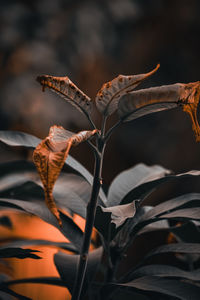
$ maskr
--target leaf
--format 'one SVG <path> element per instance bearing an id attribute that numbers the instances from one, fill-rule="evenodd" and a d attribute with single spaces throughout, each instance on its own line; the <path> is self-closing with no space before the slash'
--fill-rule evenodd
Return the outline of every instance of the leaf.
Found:
<path id="1" fill-rule="evenodd" d="M 67 287 L 72 294 L 73 287 L 75 282 L 78 263 L 79 261 L 79 255 L 69 255 L 65 253 L 59 252 L 54 255 L 54 262 L 62 280 L 65 282 Z M 90 252 L 88 258 L 88 262 L 86 272 L 86 280 L 91 281 L 94 277 L 101 259 L 103 253 L 103 249 L 104 248 L 100 247 Z"/>
<path id="2" fill-rule="evenodd" d="M 9 228 L 7 229 L 12 229 L 13 227 L 12 223 L 9 217 L 7 216 L 1 216 L 0 219 L 0 225 Z"/>
<path id="3" fill-rule="evenodd" d="M 0 141 L 1 141 L 11 146 L 23 146 L 33 148 L 37 147 L 37 146 L 41 140 L 32 135 L 16 131 L 0 131 Z M 75 170 L 79 173 L 92 185 L 93 181 L 93 177 L 90 173 L 85 167 L 72 157 L 69 154 L 65 162 L 66 164 Z M 106 197 L 101 187 L 99 195 L 101 199 L 102 203 L 101 204 L 106 203 Z M 70 131 L 65 131 L 65 133 L 69 133 L 70 135 Z M 4 167 L 8 169 L 8 165 Z M 23 164 L 21 164 L 21 165 L 23 169 Z M 1 169 L 0 167 L 0 171 L 1 173 Z"/>
<path id="4" fill-rule="evenodd" d="M 1 291 L 0 294 L 0 299 L 5 300 L 9 300 L 14 299 L 9 297 L 11 296 L 7 296 L 7 294 L 15 297 L 16 299 L 21 300 L 32 300 L 31 298 L 27 297 L 15 292 L 16 291 L 13 291 L 10 289 L 6 287 L 2 288 L 4 287 L 1 288 L 0 286 Z"/>
<path id="5" fill-rule="evenodd" d="M 42 258 L 32 252 L 41 252 L 37 250 L 27 249 L 17 248 L 13 248 L 1 247 L 0 252 L 0 258 L 9 258 L 13 257 L 21 259 L 28 258 L 39 259 Z"/>
<path id="6" fill-rule="evenodd" d="M 200 220 L 200 207 L 195 207 L 191 208 L 183 209 L 176 210 L 172 212 L 162 215 L 161 218 L 167 218 L 180 219 L 184 218 L 185 219 Z"/>
<path id="7" fill-rule="evenodd" d="M 185 271 L 179 268 L 173 266 L 165 265 L 159 265 L 155 264 L 157 265 L 151 265 L 143 266 L 140 268 L 130 273 L 129 278 L 130 279 L 131 279 L 147 275 L 162 277 L 178 277 L 188 279 L 194 281 L 200 281 L 200 269 L 199 269 L 192 271 Z"/>
<path id="8" fill-rule="evenodd" d="M 160 65 L 158 64 L 155 69 L 148 73 L 144 74 L 126 76 L 124 75 L 120 75 L 111 81 L 104 84 L 101 88 L 97 94 L 96 99 L 96 104 L 99 111 L 106 116 L 108 116 L 115 112 L 116 109 L 120 98 L 127 93 L 131 91 L 135 88 L 144 80 L 152 75 L 156 72 Z"/>
<path id="9" fill-rule="evenodd" d="M 70 103 L 83 113 L 89 114 L 91 111 L 92 103 L 91 99 L 78 88 L 67 76 L 63 77 L 56 77 L 48 75 L 37 76 L 37 81 L 42 85 L 43 89 L 44 92 L 45 88 L 46 87 L 47 87 L 62 97 L 68 102 Z"/>
<path id="10" fill-rule="evenodd" d="M 196 82 L 192 83 L 184 84 L 178 83 L 169 85 L 138 90 L 127 94 L 122 97 L 119 102 L 118 109 L 119 116 L 121 120 L 125 122 L 133 120 L 148 114 L 157 112 L 177 107 L 182 106 L 183 110 L 189 114 L 193 125 L 193 129 L 196 137 L 196 141 L 200 141 L 200 129 L 197 118 L 197 109 L 199 101 L 200 91 L 200 82 Z"/>
<path id="11" fill-rule="evenodd" d="M 163 253 L 175 252 L 176 253 L 200 253 L 200 243 L 175 243 L 173 244 L 169 244 L 161 246 L 155 249 L 154 249 L 148 253 L 145 257 L 145 259 L 146 259 L 154 255 L 160 254 Z"/>
<path id="12" fill-rule="evenodd" d="M 197 300 L 199 299 L 200 289 L 199 287 L 190 283 L 186 282 L 182 282 L 178 280 L 173 279 L 167 279 L 161 278 L 154 276 L 144 276 L 131 281 L 126 283 L 120 284 L 115 284 L 116 286 L 125 287 L 130 287 L 135 288 L 140 290 L 156 292 L 167 295 L 175 297 L 182 300 Z"/>
<path id="13" fill-rule="evenodd" d="M 106 208 L 102 207 L 101 208 L 104 213 L 111 213 L 110 218 L 111 216 L 111 222 L 115 224 L 116 228 L 117 228 L 123 224 L 127 219 L 128 218 L 130 218 L 134 217 L 136 211 L 135 202 L 133 202 L 128 204 L 115 206 L 109 207 Z"/>
<path id="14" fill-rule="evenodd" d="M 77 134 L 75 134 L 70 137 L 66 137 L 64 128 L 60 126 L 53 126 L 50 128 L 49 135 L 35 148 L 33 155 L 33 160 L 36 166 L 42 182 L 43 184 L 45 195 L 45 202 L 47 206 L 52 213 L 57 219 L 60 226 L 62 226 L 62 222 L 60 218 L 59 213 L 53 198 L 53 188 L 62 168 L 70 150 L 71 146 L 74 146 L 90 138 L 97 133 L 97 130 L 89 131 L 82 131 Z"/>
<path id="15" fill-rule="evenodd" d="M 170 230 L 176 238 L 178 241 L 192 243 L 200 243 L 200 231 L 198 227 L 196 225 L 194 221 L 190 221 L 185 224 L 183 224 L 179 226 L 175 226 L 170 229 Z"/>
<path id="16" fill-rule="evenodd" d="M 91 192 L 91 185 L 81 176 L 73 174 L 62 172 L 56 182 L 54 189 L 54 197 L 58 207 L 67 209 L 74 213 L 78 214 L 84 218 L 86 217 L 86 208 Z M 22 161 L 18 162 L 0 164 L 0 197 L 7 198 L 13 197 L 15 199 L 16 195 L 21 198 L 18 199 L 26 199 L 24 196 L 28 191 L 31 196 L 31 190 L 27 191 L 27 185 L 24 184 L 31 181 L 39 185 L 42 185 L 39 177 L 35 171 L 35 167 L 33 163 Z M 36 185 L 34 194 L 35 200 L 39 197 L 40 200 L 42 195 L 43 199 L 44 197 L 43 193 L 41 196 L 41 190 L 39 186 L 38 187 L 38 192 Z M 4 171 L 4 175 L 2 178 L 1 175 Z"/>
<path id="17" fill-rule="evenodd" d="M 117 233 L 120 227 L 124 224 L 127 219 L 132 218 L 135 214 L 136 210 L 134 202 L 128 204 L 116 206 L 105 208 L 101 206 L 97 206 L 97 209 L 95 218 L 95 222 L 94 226 L 102 235 L 106 241 L 112 240 L 113 238 Z"/>
<path id="18" fill-rule="evenodd" d="M 65 282 L 64 282 L 58 277 L 35 277 L 33 278 L 28 278 L 12 280 L 1 283 L 1 286 L 8 286 L 17 284 L 28 283 L 36 283 L 52 285 L 65 287 L 66 286 Z"/>
<path id="19" fill-rule="evenodd" d="M 172 210 L 179 208 L 184 205 L 188 204 L 192 201 L 199 201 L 200 199 L 200 193 L 191 193 L 189 194 L 185 194 L 167 201 L 161 203 L 157 205 L 150 210 L 146 213 L 144 214 L 140 220 L 140 222 L 143 221 L 150 219 L 154 217 L 159 216 L 164 217 L 164 214 L 171 211 Z"/>
<path id="20" fill-rule="evenodd" d="M 43 201 L 43 199 L 36 201 L 35 201 L 34 197 L 32 198 L 30 197 L 29 199 L 25 200 L 12 199 L 0 198 L 0 206 L 6 207 L 7 208 L 11 208 L 19 210 L 36 215 L 46 222 L 52 225 L 60 230 L 66 238 L 67 237 L 76 247 L 80 252 L 83 235 L 83 234 L 80 228 L 74 223 L 72 219 L 61 212 L 60 211 L 60 216 L 63 224 L 62 228 L 60 227 L 58 223 L 54 217 L 48 209 Z M 32 183 L 28 183 L 31 185 L 31 189 L 35 188 L 33 183 Z"/>
<path id="21" fill-rule="evenodd" d="M 152 166 L 148 166 L 142 163 L 140 163 L 133 167 L 120 173 L 112 182 L 109 189 L 108 194 L 107 206 L 110 206 L 119 205 L 122 199 L 131 191 L 142 184 L 151 181 L 164 177 L 165 175 L 170 173 L 170 171 L 160 166 L 156 165 Z"/>
<path id="22" fill-rule="evenodd" d="M 0 141 L 11 146 L 23 146 L 27 147 L 34 148 L 37 146 L 40 141 L 40 139 L 30 134 L 17 131 L 0 131 Z"/>
<path id="23" fill-rule="evenodd" d="M 151 194 L 152 192 L 156 190 L 156 188 L 162 184 L 169 182 L 172 180 L 176 179 L 178 180 L 184 178 L 191 177 L 200 176 L 200 171 L 196 170 L 191 170 L 193 171 L 185 172 L 187 173 L 173 174 L 167 175 L 163 177 L 147 182 L 141 184 L 130 191 L 124 198 L 121 202 L 123 204 L 129 203 L 129 202 L 133 200 L 140 199 L 140 205 L 146 196 Z"/>
<path id="24" fill-rule="evenodd" d="M 3 241 L 4 245 L 5 246 L 0 246 L 0 250 L 6 247 L 7 248 L 13 248 L 30 245 L 41 245 L 46 246 L 57 247 L 73 252 L 77 253 L 77 249 L 72 245 L 74 244 L 63 242 L 56 242 L 47 240 L 31 239 L 17 239 L 8 243 L 4 240 L 0 240 L 1 244 Z M 6 245 L 5 243 L 6 242 Z"/>

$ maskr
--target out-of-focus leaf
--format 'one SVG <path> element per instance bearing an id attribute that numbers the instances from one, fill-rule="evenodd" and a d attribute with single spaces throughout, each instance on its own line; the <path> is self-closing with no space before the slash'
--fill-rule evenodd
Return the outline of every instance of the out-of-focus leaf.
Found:
<path id="1" fill-rule="evenodd" d="M 72 292 L 76 277 L 77 268 L 79 260 L 79 255 L 69 255 L 65 253 L 59 252 L 54 255 L 54 262 L 59 273 L 63 281 L 66 282 L 66 285 L 70 292 L 72 293 Z M 90 280 L 94 278 L 103 253 L 103 249 L 104 248 L 100 247 L 96 249 L 89 253 L 88 261 L 86 273 L 86 280 L 90 281 Z"/>
<path id="2" fill-rule="evenodd" d="M 17 248 L 13 248 L 1 247 L 0 250 L 0 258 L 9 258 L 13 257 L 21 259 L 28 258 L 39 259 L 42 258 L 32 252 L 41 252 L 37 250 L 27 249 Z"/>
<path id="3" fill-rule="evenodd" d="M 162 178 L 166 175 L 170 173 L 170 171 L 160 166 L 156 165 L 152 166 L 148 166 L 144 164 L 140 163 L 135 166 L 134 167 L 120 173 L 112 182 L 109 189 L 108 194 L 107 206 L 112 206 L 120 204 L 121 200 L 131 191 L 145 183 Z"/>
<path id="4" fill-rule="evenodd" d="M 149 275 L 153 276 L 166 277 L 178 277 L 188 279 L 194 281 L 200 281 L 200 269 L 199 269 L 192 271 L 185 271 L 179 268 L 173 266 L 165 265 L 146 265 L 148 266 L 143 266 L 140 268 L 134 271 L 129 274 L 129 279 L 133 279 L 139 277 Z"/>
<path id="5" fill-rule="evenodd" d="M 32 278 L 27 278 L 14 280 L 6 281 L 1 284 L 3 286 L 8 286 L 17 284 L 28 283 L 36 283 L 46 284 L 50 285 L 61 286 L 65 287 L 67 285 L 58 277 L 36 277 Z"/>
<path id="6" fill-rule="evenodd" d="M 140 199 L 140 203 L 144 200 L 146 196 L 150 194 L 154 191 L 156 190 L 156 188 L 162 184 L 163 184 L 175 179 L 179 180 L 183 178 L 191 177 L 200 176 L 200 171 L 198 170 L 194 170 L 184 173 L 167 175 L 161 178 L 157 179 L 147 182 L 144 183 L 131 190 L 124 198 L 124 199 L 120 202 L 124 204 L 136 199 Z"/>
<path id="7" fill-rule="evenodd" d="M 16 298 L 14 299 L 23 300 L 32 300 L 32 298 L 27 297 L 15 292 L 15 291 L 12 290 L 7 287 L 0 287 L 1 291 L 0 292 L 0 299 L 5 300 L 11 300 L 14 298 L 9 296 L 13 296 Z"/>
<path id="8" fill-rule="evenodd" d="M 17 131 L 0 131 L 0 141 L 11 146 L 23 146 L 33 148 L 37 146 L 40 141 L 40 139 L 30 134 Z"/>
<path id="9" fill-rule="evenodd" d="M 106 116 L 108 116 L 112 114 L 117 108 L 118 103 L 120 98 L 124 95 L 131 91 L 135 88 L 144 80 L 156 72 L 159 67 L 159 65 L 157 65 L 155 69 L 148 73 L 144 74 L 126 76 L 124 75 L 120 75 L 111 81 L 104 84 L 101 88 L 97 94 L 96 99 L 96 104 L 99 111 Z"/>
<path id="10" fill-rule="evenodd" d="M 11 146 L 23 146 L 33 148 L 37 147 L 37 146 L 41 141 L 41 139 L 29 134 L 17 131 L 0 131 L 0 141 L 1 141 Z M 93 181 L 93 177 L 87 169 L 75 159 L 72 156 L 68 155 L 67 159 L 65 162 L 66 164 L 79 173 L 92 185 Z M 107 200 L 102 188 L 100 188 L 100 191 L 99 195 L 103 204 L 105 204 Z M 66 135 L 68 133 L 69 135 L 73 133 L 66 131 L 65 130 Z M 24 164 L 20 165 L 23 166 L 23 165 Z M 1 173 L 1 168 L 0 171 Z"/>
<path id="11" fill-rule="evenodd" d="M 141 277 L 129 282 L 120 284 L 115 284 L 116 286 L 125 287 L 131 287 L 137 289 L 146 291 L 150 291 L 159 293 L 175 297 L 182 300 L 198 300 L 199 298 L 200 291 L 200 287 L 187 282 L 182 282 L 178 280 L 161 278 L 154 276 L 143 276 L 145 277 Z"/>
<path id="12" fill-rule="evenodd" d="M 200 141 L 200 129 L 197 118 L 197 109 L 199 101 L 200 91 L 200 82 L 196 82 L 192 83 L 184 84 L 179 83 L 167 86 L 163 86 L 140 90 L 129 93 L 125 95 L 119 100 L 118 111 L 120 117 L 124 122 L 133 120 L 142 116 L 160 111 L 169 109 L 174 108 L 180 105 L 184 109 L 182 110 L 186 112 L 190 115 L 193 126 L 194 134 L 195 132 L 196 141 Z"/>
<path id="13" fill-rule="evenodd" d="M 12 199 L 0 198 L 0 206 L 6 207 L 7 208 L 11 208 L 19 210 L 36 215 L 46 222 L 54 226 L 60 230 L 63 234 L 66 237 L 72 242 L 74 246 L 76 246 L 77 250 L 80 251 L 82 242 L 83 234 L 80 228 L 74 223 L 72 219 L 61 212 L 60 211 L 60 215 L 62 222 L 63 226 L 61 228 L 55 218 L 48 209 L 42 200 L 40 201 L 35 201 L 34 196 L 33 199 L 29 199 L 29 201 L 24 200 Z M 33 182 L 32 185 L 34 186 Z"/>
<path id="14" fill-rule="evenodd" d="M 7 229 L 12 229 L 13 226 L 11 221 L 9 217 L 7 216 L 1 216 L 0 219 L 0 225 L 9 228 Z"/>
<path id="15" fill-rule="evenodd" d="M 33 160 L 36 166 L 42 182 L 43 184 L 45 196 L 45 202 L 47 206 L 52 213 L 57 219 L 60 226 L 62 226 L 62 222 L 60 218 L 58 210 L 53 197 L 53 191 L 54 185 L 59 175 L 67 157 L 71 146 L 76 145 L 90 138 L 97 133 L 97 130 L 89 131 L 82 131 L 69 137 L 65 136 L 65 129 L 60 126 L 53 126 L 50 128 L 49 135 L 35 148 L 33 155 Z"/>
<path id="16" fill-rule="evenodd" d="M 91 113 L 92 103 L 91 99 L 78 88 L 67 76 L 63 77 L 56 77 L 48 75 L 37 76 L 37 80 L 42 86 L 44 91 L 46 86 L 50 89 L 55 92 L 77 108 L 77 109 L 83 113 L 83 111 L 86 115 Z"/>
<path id="17" fill-rule="evenodd" d="M 0 250 L 6 247 L 7 248 L 14 248 L 23 246 L 34 245 L 39 245 L 46 246 L 57 247 L 73 252 L 77 253 L 77 249 L 72 245 L 74 244 L 63 242 L 57 242 L 46 240 L 27 239 L 18 239 L 10 242 L 6 242 L 6 245 L 4 240 L 0 239 L 0 242 L 4 242 L 4 246 L 0 246 Z"/>

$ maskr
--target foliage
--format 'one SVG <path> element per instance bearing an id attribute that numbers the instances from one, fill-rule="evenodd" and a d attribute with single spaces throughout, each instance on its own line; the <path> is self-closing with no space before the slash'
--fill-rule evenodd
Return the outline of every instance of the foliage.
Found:
<path id="1" fill-rule="evenodd" d="M 200 218 L 200 194 L 196 193 L 186 194 L 153 206 L 144 206 L 144 201 L 161 185 L 173 180 L 179 181 L 184 177 L 200 177 L 200 171 L 197 170 L 176 174 L 158 165 L 150 166 L 139 164 L 121 173 L 113 180 L 106 196 L 102 188 L 102 164 L 105 147 L 112 133 L 121 123 L 134 120 L 142 116 L 179 106 L 190 115 L 196 140 L 200 141 L 200 128 L 196 116 L 200 93 L 200 83 L 176 84 L 133 91 L 141 82 L 157 71 L 159 65 L 152 71 L 145 74 L 129 76 L 120 75 L 113 80 L 103 85 L 96 97 L 96 107 L 102 115 L 101 131 L 97 129 L 91 117 L 91 113 L 94 102 L 71 82 L 68 77 L 56 77 L 44 75 L 37 78 L 44 90 L 47 87 L 61 95 L 68 102 L 74 105 L 88 120 L 93 129 L 75 134 L 59 126 L 51 126 L 48 137 L 41 141 L 37 138 L 26 133 L 7 131 L 0 131 L 0 140 L 8 145 L 34 148 L 33 159 L 41 179 L 41 183 L 33 163 L 26 161 L 7 162 L 0 165 L 0 207 L 17 210 L 33 214 L 59 229 L 71 243 L 58 243 L 40 240 L 14 240 L 0 247 L 0 257 L 42 258 L 35 254 L 36 250 L 24 249 L 19 247 L 42 244 L 69 250 L 74 254 L 55 253 L 54 262 L 61 278 L 35 278 L 13 281 L 2 278 L 0 287 L 3 293 L 13 294 L 10 285 L 19 283 L 32 282 L 64 286 L 70 291 L 73 300 L 80 299 L 119 299 L 123 297 L 130 299 L 199 299 L 200 287 L 199 288 L 200 274 L 198 267 L 200 248 L 199 222 Z M 120 265 L 126 258 L 127 251 L 134 246 L 138 238 L 145 235 L 146 240 L 156 230 L 173 236 L 173 243 L 165 244 L 150 250 L 135 264 L 131 265 L 128 271 L 120 273 Z M 94 177 L 89 173 L 81 164 L 69 155 L 70 147 L 86 141 L 94 153 L 95 158 Z M 89 253 L 92 231 L 95 226 L 101 245 Z M 84 233 L 72 219 L 74 213 L 86 219 L 86 223 Z M 117 110 L 120 120 L 106 131 L 106 121 Z M 154 258 L 171 253 L 172 260 L 168 263 L 160 263 Z M 13 226 L 4 215 L 0 220 L 0 226 Z M 60 171 L 64 164 L 70 165 L 72 172 Z M 20 295 L 21 299 L 27 298 Z"/>

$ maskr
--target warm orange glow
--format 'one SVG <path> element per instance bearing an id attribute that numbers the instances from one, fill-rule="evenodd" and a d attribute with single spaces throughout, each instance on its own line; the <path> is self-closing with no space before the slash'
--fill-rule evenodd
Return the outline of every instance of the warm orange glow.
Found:
<path id="1" fill-rule="evenodd" d="M 1 232 L 1 238 L 19 237 L 21 238 L 44 239 L 63 242 L 66 240 L 60 232 L 55 228 L 39 219 L 39 218 L 27 215 L 22 215 L 18 213 L 12 212 L 8 212 L 7 215 L 11 216 L 12 221 L 14 225 L 14 229 L 10 230 L 3 227 L 0 228 Z M 59 275 L 53 262 L 53 256 L 59 249 L 43 246 L 28 246 L 28 248 L 35 249 L 41 251 L 40 255 L 43 259 L 38 260 L 29 259 L 29 258 L 21 260 L 12 258 L 6 259 L 7 264 L 8 263 L 12 270 L 7 269 L 7 273 L 12 276 L 12 279 L 28 278 L 32 277 L 53 276 L 59 276 Z M 12 287 L 15 291 L 22 294 L 35 300 L 41 300 L 54 299 L 63 300 L 70 299 L 70 295 L 66 288 L 47 285 L 41 284 L 19 284 Z M 1 272 L 5 272 L 5 268 L 3 271 L 0 265 Z M 5 215 L 5 212 L 1 213 L 1 214 Z"/>

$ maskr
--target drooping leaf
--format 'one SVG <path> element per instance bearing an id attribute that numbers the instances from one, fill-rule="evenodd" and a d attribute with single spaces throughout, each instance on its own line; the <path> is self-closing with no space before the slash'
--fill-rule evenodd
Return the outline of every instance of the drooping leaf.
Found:
<path id="1" fill-rule="evenodd" d="M 85 113 L 88 114 L 91 112 L 92 103 L 91 99 L 76 86 L 67 76 L 63 77 L 56 77 L 48 75 L 37 76 L 37 81 L 42 85 L 43 89 L 44 92 L 45 88 L 46 87 L 47 87 L 62 97 L 74 106 L 80 111 Z"/>
<path id="2" fill-rule="evenodd" d="M 179 83 L 175 84 L 151 88 L 138 90 L 127 94 L 122 97 L 119 102 L 118 109 L 119 116 L 124 122 L 133 120 L 148 114 L 157 112 L 181 106 L 185 112 L 186 112 L 190 115 L 193 126 L 194 134 L 195 132 L 196 141 L 200 141 L 200 129 L 197 118 L 197 109 L 199 101 L 200 95 L 200 82 L 196 82 L 192 83 L 184 84 Z"/>
<path id="3" fill-rule="evenodd" d="M 27 249 L 17 248 L 13 248 L 1 247 L 0 250 L 0 258 L 9 258 L 13 257 L 21 259 L 28 258 L 38 259 L 42 258 L 37 255 L 33 253 L 35 252 L 41 252 L 37 250 Z"/>
<path id="4" fill-rule="evenodd" d="M 129 278 L 132 279 L 139 277 L 148 275 L 162 277 L 178 277 L 188 279 L 194 281 L 200 281 L 200 269 L 197 269 L 193 271 L 186 271 L 176 267 L 168 265 L 159 265 L 155 264 L 157 265 L 149 265 L 143 266 L 138 269 L 137 269 L 129 274 Z"/>
<path id="5" fill-rule="evenodd" d="M 146 291 L 150 291 L 159 293 L 171 296 L 183 300 L 198 300 L 199 298 L 200 291 L 200 287 L 187 282 L 182 282 L 178 280 L 172 279 L 158 278 L 160 277 L 154 276 L 145 276 L 141 277 L 126 283 L 114 284 L 115 285 L 121 287 L 130 287 L 141 290 Z"/>
<path id="6" fill-rule="evenodd" d="M 5 246 L 0 246 L 0 250 L 6 247 L 7 248 L 15 248 L 23 246 L 34 245 L 40 245 L 45 246 L 56 247 L 60 248 L 73 252 L 77 253 L 77 249 L 75 248 L 73 244 L 64 242 L 56 242 L 47 240 L 27 239 L 18 239 L 8 242 L 2 239 L 0 239 L 1 244 L 3 241 L 4 245 Z"/>
<path id="7" fill-rule="evenodd" d="M 141 184 L 130 191 L 124 198 L 121 202 L 123 204 L 128 203 L 136 199 L 140 199 L 140 203 L 144 200 L 146 196 L 150 194 L 154 191 L 155 191 L 157 187 L 158 187 L 162 184 L 169 182 L 172 180 L 176 179 L 178 180 L 184 178 L 191 177 L 200 176 L 200 171 L 196 170 L 193 170 L 185 173 L 175 174 L 170 174 L 160 178 L 147 182 Z"/>
<path id="8" fill-rule="evenodd" d="M 46 205 L 57 219 L 61 227 L 62 223 L 53 197 L 53 191 L 54 185 L 58 177 L 70 150 L 71 146 L 75 146 L 84 141 L 87 140 L 97 133 L 97 130 L 89 131 L 82 131 L 69 137 L 65 135 L 65 129 L 60 126 L 53 126 L 50 128 L 49 135 L 35 148 L 33 155 L 33 160 L 36 166 L 42 182 L 44 187 Z"/>
<path id="9" fill-rule="evenodd" d="M 1 216 L 0 219 L 0 225 L 9 228 L 7 229 L 12 229 L 13 226 L 11 221 L 9 217 L 7 216 Z"/>
<path id="10" fill-rule="evenodd" d="M 43 199 L 35 201 L 34 197 L 32 198 L 30 197 L 28 201 L 26 200 L 0 198 L 0 206 L 19 210 L 36 215 L 46 222 L 54 226 L 60 230 L 63 234 L 66 237 L 72 242 L 74 246 L 76 246 L 77 250 L 80 251 L 83 237 L 83 234 L 80 228 L 74 223 L 72 219 L 61 212 L 60 211 L 60 215 L 62 222 L 63 226 L 61 228 L 55 218 L 51 213 L 44 203 Z M 28 183 L 32 185 L 32 189 L 34 188 L 34 184 L 32 183 Z"/>
<path id="11" fill-rule="evenodd" d="M 148 73 L 144 74 L 126 76 L 124 75 L 120 75 L 111 81 L 104 84 L 101 88 L 97 94 L 96 99 L 96 104 L 99 111 L 106 116 L 108 116 L 115 112 L 116 109 L 120 98 L 124 95 L 131 91 L 135 88 L 144 80 L 156 72 L 160 65 L 157 65 L 155 69 Z"/>
<path id="12" fill-rule="evenodd" d="M 54 262 L 62 280 L 65 282 L 67 287 L 71 293 L 73 293 L 72 292 L 76 277 L 76 273 L 79 260 L 79 255 L 69 255 L 65 253 L 59 252 L 54 255 Z M 100 247 L 96 249 L 89 253 L 88 262 L 86 272 L 86 279 L 90 281 L 90 280 L 94 278 L 96 272 L 99 264 L 103 253 L 103 249 L 104 248 Z"/>
<path id="13" fill-rule="evenodd" d="M 112 182 L 109 189 L 108 194 L 107 206 L 110 206 L 119 205 L 122 199 L 131 191 L 145 183 L 148 182 L 161 178 L 170 173 L 170 171 L 160 166 L 156 165 L 152 166 L 148 166 L 144 164 L 140 163 L 133 167 L 120 173 Z"/>
<path id="14" fill-rule="evenodd" d="M 37 147 L 37 146 L 41 140 L 34 136 L 29 134 L 16 131 L 0 131 L 0 141 L 1 141 L 11 146 L 23 146 L 33 148 Z M 87 169 L 75 159 L 69 155 L 68 155 L 67 159 L 65 162 L 66 164 L 75 170 L 79 173 L 92 185 L 93 181 L 93 177 Z M 105 204 L 107 200 L 102 188 L 100 188 L 100 191 L 99 195 L 101 199 L 102 203 L 100 204 Z M 21 166 L 23 168 L 24 163 L 21 164 L 16 162 L 17 166 Z M 8 165 L 4 167 L 8 169 Z M 5 169 L 2 170 L 3 174 Z M 1 173 L 1 169 L 0 167 L 0 171 Z M 70 134 L 69 130 L 68 133 Z M 64 132 L 67 133 L 67 131 Z M 9 167 L 10 168 L 11 164 Z"/>

